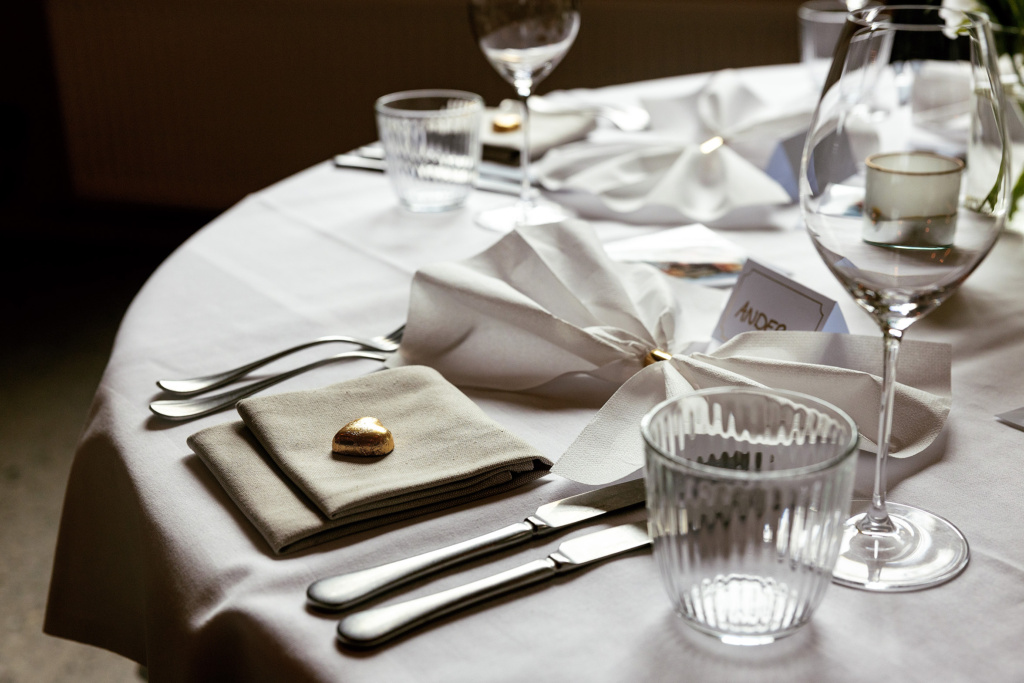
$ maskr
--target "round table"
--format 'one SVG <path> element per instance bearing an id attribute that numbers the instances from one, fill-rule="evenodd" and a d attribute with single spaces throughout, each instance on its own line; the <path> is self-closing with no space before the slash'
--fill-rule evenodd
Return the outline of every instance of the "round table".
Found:
<path id="1" fill-rule="evenodd" d="M 45 627 L 48 633 L 110 649 L 148 666 L 151 680 L 539 681 L 774 680 L 796 681 L 929 680 L 1022 680 L 1024 667 L 1019 640 L 1024 630 L 1024 502 L 1020 461 L 1024 434 L 996 421 L 993 415 L 1024 404 L 1024 252 L 1019 234 L 1007 234 L 956 296 L 909 331 L 909 337 L 953 344 L 953 408 L 942 436 L 923 454 L 889 463 L 891 498 L 917 505 L 953 520 L 971 542 L 972 560 L 964 575 L 944 586 L 916 593 L 877 595 L 833 586 L 807 629 L 772 646 L 750 649 L 724 646 L 692 631 L 672 612 L 649 552 L 630 555 L 459 613 L 375 652 L 354 653 L 336 644 L 336 617 L 307 608 L 304 589 L 317 578 L 417 554 L 521 520 L 539 505 L 583 489 L 553 475 L 509 494 L 276 557 L 185 442 L 188 434 L 234 417 L 230 411 L 181 424 L 152 417 L 146 404 L 158 396 L 154 380 L 217 370 L 326 333 L 381 335 L 404 320 L 412 275 L 426 263 L 470 257 L 501 237 L 474 226 L 475 212 L 511 201 L 508 196 L 477 192 L 460 212 L 416 216 L 400 210 L 383 175 L 335 168 L 327 161 L 246 198 L 179 247 L 140 291 L 124 319 L 77 451 L 65 501 Z M 731 230 L 726 234 L 758 259 L 783 269 L 798 281 L 838 301 L 853 332 L 876 335 L 874 327 L 826 271 L 790 206 L 764 212 L 764 229 Z M 583 395 L 572 398 L 476 391 L 467 393 L 493 418 L 555 460 L 594 415 L 604 397 Z M 481 559 L 389 595 L 383 603 L 430 593 L 543 557 L 581 529 Z M 309 389 L 359 376 L 380 365 L 360 359 L 302 374 L 270 391 Z M 614 99 L 694 91 L 706 75 L 609 88 L 600 95 Z M 795 65 L 743 71 L 764 92 L 783 91 L 803 75 Z M 602 240 L 659 229 L 595 219 Z M 871 457 L 861 461 L 858 494 L 870 493 Z M 315 348 L 277 368 L 324 355 Z"/>

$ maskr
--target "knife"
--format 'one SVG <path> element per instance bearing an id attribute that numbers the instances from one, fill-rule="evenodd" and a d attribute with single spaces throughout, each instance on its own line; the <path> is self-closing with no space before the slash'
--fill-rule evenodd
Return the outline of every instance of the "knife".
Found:
<path id="1" fill-rule="evenodd" d="M 645 501 L 644 483 L 641 478 L 631 481 L 593 490 L 543 505 L 523 521 L 469 540 L 402 560 L 354 572 L 321 579 L 311 584 L 306 591 L 309 601 L 318 607 L 335 610 L 345 609 L 417 578 L 470 559 L 540 537 L 610 512 L 638 505 Z"/>
<path id="2" fill-rule="evenodd" d="M 479 174 L 486 177 L 507 180 L 518 185 L 522 177 L 522 172 L 517 160 L 513 164 L 486 160 L 486 152 L 489 146 L 484 144 L 485 154 L 479 165 Z M 383 161 L 385 158 L 383 146 L 378 141 L 356 148 L 346 154 L 362 158 Z"/>
<path id="3" fill-rule="evenodd" d="M 384 159 L 370 158 L 350 153 L 334 155 L 333 162 L 335 166 L 341 168 L 351 168 L 383 172 L 387 169 Z M 514 195 L 519 195 L 521 189 L 518 182 L 496 176 L 492 177 L 479 175 L 474 183 L 474 187 L 481 190 Z"/>
<path id="4" fill-rule="evenodd" d="M 569 540 L 561 544 L 557 550 L 546 557 L 480 580 L 439 593 L 400 603 L 353 613 L 341 620 L 336 628 L 339 641 L 347 645 L 366 648 L 376 646 L 396 636 L 458 609 L 481 602 L 495 596 L 569 572 L 608 558 L 651 545 L 645 521 L 613 527 Z"/>

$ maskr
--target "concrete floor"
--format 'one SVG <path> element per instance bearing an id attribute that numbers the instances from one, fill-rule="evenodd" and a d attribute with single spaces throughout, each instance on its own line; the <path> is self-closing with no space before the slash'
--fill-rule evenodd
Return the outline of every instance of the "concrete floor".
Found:
<path id="1" fill-rule="evenodd" d="M 146 675 L 137 664 L 107 651 L 50 637 L 41 632 L 64 489 L 77 441 L 94 392 L 104 368 L 120 318 L 139 287 L 169 250 L 168 245 L 124 248 L 105 243 L 87 248 L 81 243 L 55 247 L 61 240 L 36 241 L 25 244 L 4 243 L 5 263 L 0 282 L 5 298 L 0 350 L 0 602 L 0 683 L 94 682 L 117 683 L 121 681 L 137 683 Z"/>

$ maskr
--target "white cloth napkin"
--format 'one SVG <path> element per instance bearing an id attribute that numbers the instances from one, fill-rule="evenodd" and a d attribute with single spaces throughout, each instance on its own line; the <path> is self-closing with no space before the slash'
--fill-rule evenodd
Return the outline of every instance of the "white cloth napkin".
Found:
<path id="1" fill-rule="evenodd" d="M 878 337 L 789 332 L 756 332 L 738 336 L 711 354 L 680 355 L 645 368 L 643 359 L 653 347 L 676 353 L 677 310 L 664 275 L 649 267 L 612 262 L 587 223 L 571 222 L 559 225 L 519 228 L 476 257 L 461 262 L 433 264 L 419 271 L 413 279 L 407 327 L 400 350 L 388 362 L 389 366 L 420 364 L 431 366 L 458 386 L 518 391 L 535 389 L 564 375 L 583 373 L 621 386 L 555 466 L 555 473 L 587 484 L 607 483 L 635 471 L 644 461 L 639 419 L 658 402 L 685 391 L 719 385 L 755 385 L 800 391 L 822 398 L 847 411 L 860 427 L 863 447 L 872 448 L 877 432 L 882 346 Z M 892 454 L 902 458 L 920 452 L 940 433 L 950 406 L 950 347 L 941 344 L 906 342 L 900 365 Z M 689 331 L 691 340 L 701 331 Z"/>
<path id="2" fill-rule="evenodd" d="M 431 264 L 417 272 L 412 284 L 407 325 L 399 352 L 386 362 L 389 367 L 411 364 L 430 365 L 458 386 L 512 390 L 533 389 L 564 375 L 582 373 L 620 384 L 642 368 L 645 355 L 653 348 L 674 349 L 677 308 L 671 290 L 665 279 L 653 266 L 612 262 L 588 225 L 574 220 L 557 226 L 534 226 L 515 229 L 483 253 L 466 261 Z"/>
<path id="3" fill-rule="evenodd" d="M 693 354 L 654 364 L 635 375 L 618 390 L 556 463 L 553 472 L 582 483 L 599 484 L 613 481 L 643 467 L 645 449 L 639 426 L 641 418 L 659 402 L 694 390 L 727 385 L 768 387 L 802 392 L 824 400 L 847 412 L 859 426 L 861 449 L 876 452 L 881 384 L 882 341 L 873 337 L 815 332 L 748 332 L 734 338 L 710 354 Z M 951 353 L 950 345 L 908 340 L 903 344 L 896 395 L 890 456 L 907 458 L 924 450 L 941 431 L 951 405 L 950 371 Z"/>
<path id="4" fill-rule="evenodd" d="M 699 92 L 680 98 L 642 101 L 651 115 L 651 132 L 618 135 L 606 131 L 588 141 L 552 149 L 534 168 L 538 179 L 546 189 L 575 191 L 596 196 L 613 212 L 628 214 L 653 205 L 670 207 L 679 213 L 682 219 L 698 222 L 714 221 L 741 207 L 790 203 L 790 197 L 783 187 L 763 170 L 777 142 L 807 127 L 813 102 L 807 98 L 777 102 L 768 101 L 743 82 L 736 72 L 728 70 L 715 74 Z"/>

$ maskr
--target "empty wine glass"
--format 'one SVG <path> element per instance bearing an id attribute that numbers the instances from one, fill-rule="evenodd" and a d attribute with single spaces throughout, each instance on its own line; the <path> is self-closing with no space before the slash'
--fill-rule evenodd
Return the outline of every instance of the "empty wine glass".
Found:
<path id="1" fill-rule="evenodd" d="M 800 189 L 802 211 L 813 243 L 833 275 L 880 326 L 883 334 L 884 358 L 874 491 L 865 511 L 849 521 L 833 579 L 838 583 L 875 591 L 905 591 L 937 585 L 956 577 L 968 565 L 969 549 L 965 538 L 950 522 L 926 511 L 886 501 L 886 466 L 892 431 L 897 359 L 902 336 L 911 323 L 943 304 L 989 252 L 1003 227 L 1008 201 L 1009 165 L 1002 97 L 990 27 L 984 15 L 930 6 L 888 6 L 850 12 L 807 137 L 801 166 Z"/>
<path id="2" fill-rule="evenodd" d="M 574 42 L 580 26 L 579 0 L 469 0 L 468 6 L 471 25 L 477 41 L 486 58 L 502 77 L 514 86 L 521 102 L 521 127 L 523 135 L 520 163 L 522 176 L 519 202 L 515 205 L 482 212 L 477 218 L 478 223 L 491 229 L 507 231 L 518 225 L 539 225 L 558 222 L 572 215 L 560 206 L 538 202 L 530 181 L 529 130 L 529 112 L 527 101 L 536 85 L 556 67 Z"/>

